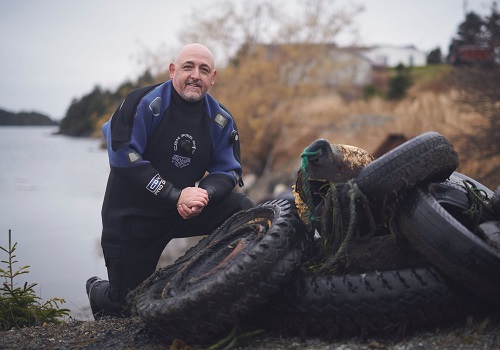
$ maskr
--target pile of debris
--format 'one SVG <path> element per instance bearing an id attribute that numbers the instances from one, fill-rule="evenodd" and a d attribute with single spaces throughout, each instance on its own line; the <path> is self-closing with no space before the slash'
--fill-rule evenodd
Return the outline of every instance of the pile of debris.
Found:
<path id="1" fill-rule="evenodd" d="M 398 331 L 449 324 L 465 318 L 474 307 L 500 308 L 500 185 L 494 192 L 468 176 L 457 172 L 458 155 L 446 138 L 435 132 L 428 132 L 411 139 L 376 159 L 363 150 L 352 146 L 331 144 L 326 140 L 316 140 L 301 153 L 302 162 L 294 189 L 294 201 L 272 200 L 236 214 L 171 265 L 157 271 L 128 296 L 131 311 L 156 332 L 169 339 L 179 338 L 192 344 L 206 344 L 224 338 L 218 345 L 226 346 L 243 334 L 261 329 L 296 335 L 328 338 Z"/>

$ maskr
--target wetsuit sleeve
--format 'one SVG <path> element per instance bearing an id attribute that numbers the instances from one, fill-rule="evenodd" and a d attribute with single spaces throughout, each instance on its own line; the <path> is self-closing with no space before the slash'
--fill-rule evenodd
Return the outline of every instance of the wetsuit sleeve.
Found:
<path id="1" fill-rule="evenodd" d="M 208 170 L 209 174 L 200 182 L 199 187 L 206 189 L 209 195 L 210 202 L 216 202 L 224 197 L 231 192 L 240 179 L 242 173 L 242 169 L 239 158 L 239 137 L 235 137 L 237 134 L 237 129 L 235 124 L 231 117 L 227 116 L 227 123 L 222 128 L 220 136 L 214 146 Z M 217 124 L 211 127 L 216 128 L 222 127 Z"/>
<path id="2" fill-rule="evenodd" d="M 129 184 L 131 188 L 151 194 L 152 198 L 161 198 L 168 206 L 175 206 L 181 193 L 180 189 L 174 187 L 172 183 L 162 178 L 159 173 L 152 165 L 149 161 L 143 159 L 142 156 L 146 148 L 148 136 L 151 132 L 150 128 L 152 124 L 151 119 L 152 117 L 146 102 L 140 102 L 137 108 L 134 118 L 127 117 L 128 122 L 124 123 L 125 118 L 123 114 L 123 110 L 124 102 L 108 122 L 103 125 L 102 130 L 107 142 L 108 154 L 111 169 L 120 179 Z M 129 136 L 127 142 L 122 142 L 119 147 L 112 147 L 114 135 L 127 133 Z M 122 128 L 129 128 L 125 133 Z"/>
<path id="3" fill-rule="evenodd" d="M 217 202 L 231 192 L 235 185 L 233 178 L 224 174 L 210 174 L 200 181 L 199 186 L 200 188 L 204 188 L 207 192 L 209 196 L 210 203 L 215 203 Z"/>

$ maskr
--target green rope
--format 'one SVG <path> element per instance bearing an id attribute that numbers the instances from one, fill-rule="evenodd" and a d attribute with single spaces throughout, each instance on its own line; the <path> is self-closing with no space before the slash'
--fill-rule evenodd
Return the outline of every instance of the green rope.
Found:
<path id="1" fill-rule="evenodd" d="M 343 237 L 343 231 L 339 231 L 333 232 L 333 236 L 342 237 L 341 244 L 333 257 L 328 258 L 319 270 L 324 271 L 331 270 L 340 260 L 347 257 L 347 248 L 353 237 L 356 231 L 355 229 L 358 221 L 357 205 L 358 201 L 363 207 L 369 219 L 370 227 L 370 235 L 372 235 L 375 230 L 375 222 L 368 205 L 368 200 L 359 188 L 354 179 L 352 179 L 347 182 L 348 188 L 347 192 L 349 201 L 349 214 L 350 212 L 347 234 Z M 336 210 L 340 210 L 340 207 Z"/>
<path id="2" fill-rule="evenodd" d="M 326 256 L 328 252 L 337 250 L 344 237 L 344 232 L 341 207 L 337 188 L 334 183 L 330 183 L 325 199 L 325 204 L 322 211 L 321 234 L 324 240 L 324 253 Z"/>
<path id="3" fill-rule="evenodd" d="M 468 210 L 463 213 L 472 219 L 474 224 L 474 231 L 478 229 L 483 212 L 483 207 L 487 206 L 488 194 L 483 190 L 478 188 L 474 183 L 469 180 L 463 180 L 463 183 L 471 201 L 471 205 Z"/>
<path id="4" fill-rule="evenodd" d="M 342 218 L 342 209 L 340 205 L 339 193 L 337 187 L 333 182 L 326 184 L 329 188 L 324 199 L 324 204 L 321 214 L 321 232 L 323 248 L 326 257 L 333 252 L 335 252 L 333 256 L 328 257 L 319 269 L 321 271 L 329 270 L 343 258 L 347 257 L 346 253 L 348 245 L 355 233 L 358 220 L 357 205 L 360 203 L 369 221 L 370 229 L 369 235 L 374 234 L 376 223 L 370 210 L 368 200 L 358 187 L 354 179 L 347 181 L 348 190 L 347 191 L 349 203 L 349 222 L 346 234 L 344 231 L 344 226 Z M 301 154 L 301 163 L 300 172 L 302 179 L 302 191 L 305 197 L 304 199 L 308 209 L 307 215 L 310 222 L 316 221 L 313 197 L 308 179 L 308 174 L 307 170 L 310 157 L 318 155 L 321 151 L 307 151 L 307 147 Z"/>
<path id="5" fill-rule="evenodd" d="M 308 216 L 309 220 L 312 222 L 314 221 L 313 208 L 314 204 L 313 203 L 313 196 L 312 196 L 308 181 L 308 177 L 307 168 L 309 164 L 309 158 L 312 156 L 316 156 L 320 154 L 320 150 L 311 152 L 312 151 L 307 151 L 307 147 L 301 154 L 301 168 L 300 168 L 303 180 L 302 189 L 305 195 L 305 202 L 309 209 Z"/>

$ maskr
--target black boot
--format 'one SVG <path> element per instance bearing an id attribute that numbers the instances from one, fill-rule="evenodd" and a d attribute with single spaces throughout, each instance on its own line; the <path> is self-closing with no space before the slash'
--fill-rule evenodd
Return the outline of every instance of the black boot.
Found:
<path id="1" fill-rule="evenodd" d="M 95 276 L 90 278 L 89 278 L 86 283 L 86 292 L 89 298 L 89 300 L 92 312 L 93 315 L 95 320 L 101 319 L 104 315 L 104 314 L 103 310 L 96 305 L 93 301 L 91 296 L 93 288 L 104 281 L 100 278 L 96 276 Z"/>

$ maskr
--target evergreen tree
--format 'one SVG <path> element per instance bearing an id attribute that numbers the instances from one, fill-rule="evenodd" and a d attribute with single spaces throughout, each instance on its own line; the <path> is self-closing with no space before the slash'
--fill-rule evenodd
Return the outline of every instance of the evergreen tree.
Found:
<path id="1" fill-rule="evenodd" d="M 456 41 L 457 45 L 477 45 L 486 44 L 486 28 L 485 21 L 480 16 L 473 12 L 467 13 L 466 19 L 463 23 L 459 25 Z"/>
<path id="2" fill-rule="evenodd" d="M 430 65 L 434 64 L 438 64 L 442 63 L 442 56 L 441 49 L 438 47 L 430 52 L 427 57 L 427 64 Z"/>
<path id="3" fill-rule="evenodd" d="M 497 8 L 496 2 L 492 4 L 491 10 L 491 14 L 485 18 L 485 26 L 487 31 L 486 35 L 486 39 L 489 46 L 494 49 L 496 48 L 500 48 L 500 14 Z"/>
<path id="4" fill-rule="evenodd" d="M 408 89 L 412 84 L 411 72 L 409 68 L 405 67 L 403 64 L 399 64 L 396 68 L 396 72 L 395 76 L 391 77 L 388 82 L 388 87 L 387 98 L 390 100 L 398 100 L 404 98 Z"/>
<path id="5" fill-rule="evenodd" d="M 480 46 L 482 47 L 489 48 L 493 53 L 496 48 L 500 47 L 500 14 L 498 11 L 496 3 L 494 2 L 491 7 L 491 15 L 484 17 L 484 18 L 473 12 L 468 13 L 464 22 L 459 25 L 456 36 L 452 40 L 449 47 L 448 62 L 456 64 L 461 63 L 459 51 L 459 48 L 468 45 Z"/>

